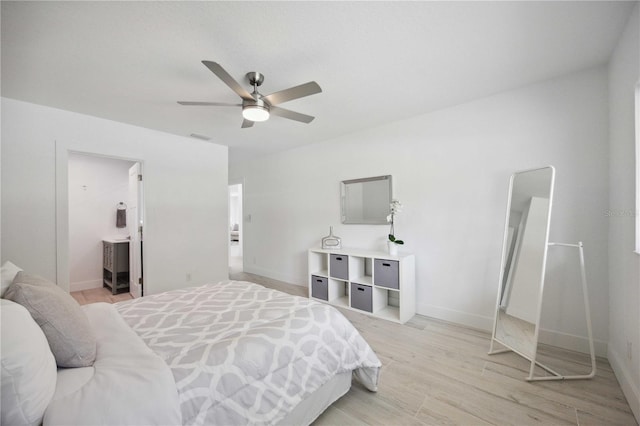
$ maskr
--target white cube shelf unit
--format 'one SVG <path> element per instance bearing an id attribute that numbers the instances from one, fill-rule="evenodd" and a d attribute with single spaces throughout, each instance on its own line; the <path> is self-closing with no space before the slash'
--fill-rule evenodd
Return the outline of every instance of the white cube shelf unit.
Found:
<path id="1" fill-rule="evenodd" d="M 395 256 L 382 252 L 353 249 L 332 250 L 315 248 L 308 251 L 309 297 L 336 306 L 353 310 L 403 324 L 415 315 L 415 255 L 401 253 Z"/>

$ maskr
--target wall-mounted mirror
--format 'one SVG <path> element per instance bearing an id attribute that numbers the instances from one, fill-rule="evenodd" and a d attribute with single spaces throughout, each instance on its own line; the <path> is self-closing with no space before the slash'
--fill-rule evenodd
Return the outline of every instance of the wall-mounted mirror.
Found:
<path id="1" fill-rule="evenodd" d="M 392 199 L 392 179 L 391 175 L 341 181 L 341 221 L 345 224 L 387 224 L 387 217 Z"/>
<path id="2" fill-rule="evenodd" d="M 534 359 L 537 346 L 537 333 L 543 289 L 551 208 L 555 171 L 552 166 L 514 173 L 511 177 L 503 246 L 502 263 L 493 337 L 496 341 L 530 359 Z"/>

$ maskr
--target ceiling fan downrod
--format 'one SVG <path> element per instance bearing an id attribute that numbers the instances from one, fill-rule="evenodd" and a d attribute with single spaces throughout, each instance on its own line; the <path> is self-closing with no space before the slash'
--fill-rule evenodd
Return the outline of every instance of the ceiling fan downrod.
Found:
<path id="1" fill-rule="evenodd" d="M 246 74 L 246 76 L 249 82 L 254 88 L 254 93 L 258 93 L 257 91 L 257 87 L 258 87 L 263 83 L 264 79 L 264 75 L 258 72 L 250 72 Z"/>

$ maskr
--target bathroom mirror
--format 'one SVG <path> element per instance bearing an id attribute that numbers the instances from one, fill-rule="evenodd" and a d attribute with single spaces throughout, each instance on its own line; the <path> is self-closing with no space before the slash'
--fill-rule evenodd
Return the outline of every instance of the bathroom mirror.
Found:
<path id="1" fill-rule="evenodd" d="M 544 281 L 552 198 L 555 172 L 553 166 L 517 172 L 511 176 L 503 243 L 503 249 L 493 339 L 530 359 L 534 357 L 537 346 L 537 328 L 539 324 Z"/>
<path id="2" fill-rule="evenodd" d="M 390 204 L 392 200 L 392 179 L 391 175 L 373 177 L 341 181 L 341 223 L 346 224 L 387 224 L 387 216 L 390 211 Z"/>

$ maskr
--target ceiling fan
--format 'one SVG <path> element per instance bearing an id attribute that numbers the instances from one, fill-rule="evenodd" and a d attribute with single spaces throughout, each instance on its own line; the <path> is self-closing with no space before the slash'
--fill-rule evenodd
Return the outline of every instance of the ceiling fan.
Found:
<path id="1" fill-rule="evenodd" d="M 227 85 L 242 99 L 242 103 L 201 102 L 183 101 L 178 101 L 179 105 L 194 106 L 231 106 L 236 107 L 241 106 L 243 118 L 242 128 L 252 127 L 255 122 L 266 121 L 271 114 L 309 124 L 315 117 L 282 108 L 276 105 L 289 101 L 322 92 L 320 86 L 313 81 L 270 94 L 265 96 L 258 92 L 258 87 L 264 82 L 264 75 L 258 72 L 250 72 L 245 75 L 253 88 L 253 92 L 249 93 L 221 66 L 215 62 L 204 60 L 203 64 Z"/>

